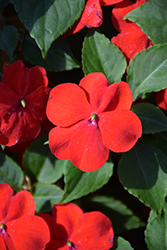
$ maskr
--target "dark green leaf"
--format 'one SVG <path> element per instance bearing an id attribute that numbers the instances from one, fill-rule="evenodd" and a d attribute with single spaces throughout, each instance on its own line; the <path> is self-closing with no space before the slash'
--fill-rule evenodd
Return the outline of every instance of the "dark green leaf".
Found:
<path id="1" fill-rule="evenodd" d="M 149 222 L 146 229 L 145 234 L 146 238 L 145 239 L 149 250 L 158 250 L 156 249 L 166 250 L 167 248 L 167 242 L 166 238 L 167 232 L 167 213 L 166 209 L 164 209 L 160 217 L 158 216 L 153 212 L 150 213 Z"/>
<path id="2" fill-rule="evenodd" d="M 154 91 L 158 91 L 167 87 L 167 80 L 166 82 L 167 74 L 167 44 L 163 45 L 157 45 L 153 47 L 150 47 L 146 50 L 144 50 L 137 54 L 135 56 L 130 62 L 130 64 L 127 71 L 128 76 L 127 77 L 127 81 L 130 86 L 130 87 L 132 91 L 134 101 L 135 100 L 142 95 L 146 93 Z"/>
<path id="3" fill-rule="evenodd" d="M 111 197 L 101 196 L 96 196 L 91 199 L 91 202 L 95 203 L 96 207 L 99 209 L 100 206 L 100 211 L 104 213 L 105 215 L 111 219 L 115 235 L 119 235 L 121 232 L 135 228 L 142 227 L 140 226 L 145 226 L 145 223 L 139 220 L 141 219 L 139 218 L 123 203 L 122 202 Z"/>
<path id="4" fill-rule="evenodd" d="M 87 35 L 84 41 L 82 53 L 82 60 L 84 73 L 87 74 L 93 72 L 101 72 L 105 74 L 107 78 L 110 83 L 119 82 L 126 69 L 126 60 L 122 53 L 118 48 L 117 46 L 110 42 L 108 38 L 94 30 L 90 30 Z"/>
<path id="5" fill-rule="evenodd" d="M 92 192 L 96 191 L 96 190 L 101 188 L 104 184 L 106 184 L 113 173 L 113 162 L 111 161 L 112 162 L 107 162 L 98 170 L 91 172 L 83 172 L 75 167 L 74 167 L 72 163 L 70 162 L 66 165 L 65 174 L 65 193 L 63 197 L 63 203 L 69 202 L 75 199 L 77 199 Z"/>
<path id="6" fill-rule="evenodd" d="M 39 182 L 52 183 L 56 182 L 57 180 L 61 178 L 64 168 L 65 164 L 66 166 L 66 161 L 56 159 L 54 155 L 52 155 L 48 146 L 49 145 L 43 145 L 46 140 L 46 137 L 40 137 L 39 139 L 35 140 L 35 142 L 31 144 L 29 148 L 25 151 L 25 153 L 23 157 L 23 165 L 26 173 L 33 181 L 38 180 Z"/>
<path id="7" fill-rule="evenodd" d="M 0 183 L 8 183 L 16 192 L 20 190 L 23 182 L 23 173 L 21 169 L 13 160 L 1 153 L 0 154 Z"/>
<path id="8" fill-rule="evenodd" d="M 118 237 L 114 239 L 114 246 L 110 249 L 113 250 L 133 250 L 133 249 L 128 241 L 124 240 L 122 237 Z"/>
<path id="9" fill-rule="evenodd" d="M 19 14 L 20 19 L 28 30 L 30 34 L 36 41 L 39 47 L 42 51 L 43 58 L 45 58 L 50 47 L 53 41 L 59 37 L 62 34 L 67 31 L 68 28 L 71 27 L 74 23 L 80 16 L 85 4 L 85 0 L 53 0 L 47 1 L 49 0 L 39 0 L 33 1 L 35 0 L 12 0 L 12 4 L 13 3 L 16 10 Z"/>
<path id="10" fill-rule="evenodd" d="M 59 203 L 62 198 L 64 191 L 59 188 L 56 186 L 48 184 L 40 183 L 38 183 L 33 186 L 32 194 L 35 201 L 36 211 L 42 213 L 51 211 L 53 207 L 53 205 Z"/>
<path id="11" fill-rule="evenodd" d="M 24 42 L 23 47 L 23 53 L 26 59 L 32 63 L 32 64 L 37 65 L 44 67 L 47 71 L 53 71 L 55 72 L 69 70 L 80 67 L 79 65 L 74 58 L 72 53 L 65 39 L 59 38 L 54 42 L 48 52 L 46 59 L 42 58 L 41 52 L 34 40 L 29 36 L 27 35 Z"/>
<path id="12" fill-rule="evenodd" d="M 155 134 L 155 137 L 157 141 L 159 149 L 167 156 L 167 145 L 166 147 L 167 143 L 167 132 L 165 132 L 161 133 Z"/>
<path id="13" fill-rule="evenodd" d="M 130 19 L 132 21 L 136 22 L 142 29 L 147 36 L 152 40 L 154 44 L 160 44 L 167 43 L 167 1 L 161 0 L 153 0 L 142 5 L 138 8 L 132 11 L 126 15 L 126 18 Z"/>
<path id="14" fill-rule="evenodd" d="M 11 58 L 13 54 L 13 52 L 17 44 L 18 34 L 17 29 L 13 26 L 9 26 L 9 25 L 7 26 L 3 26 L 1 30 L 0 28 L 0 49 L 5 51 L 8 55 Z"/>
<path id="15" fill-rule="evenodd" d="M 130 151 L 122 155 L 121 159 L 119 163 L 118 174 L 119 174 L 119 178 L 124 187 L 132 194 L 137 197 L 143 202 L 144 202 L 146 206 L 150 206 L 153 210 L 159 213 L 161 212 L 165 198 L 166 194 L 167 186 L 167 157 L 158 149 L 148 145 L 141 145 L 138 142 Z"/>
<path id="16" fill-rule="evenodd" d="M 143 103 L 139 104 L 136 104 L 138 105 L 134 106 L 133 110 L 140 119 L 142 123 L 143 133 L 147 134 L 150 133 L 157 133 L 163 131 L 167 131 L 167 119 L 163 112 L 157 107 L 151 104 L 147 103 Z"/>

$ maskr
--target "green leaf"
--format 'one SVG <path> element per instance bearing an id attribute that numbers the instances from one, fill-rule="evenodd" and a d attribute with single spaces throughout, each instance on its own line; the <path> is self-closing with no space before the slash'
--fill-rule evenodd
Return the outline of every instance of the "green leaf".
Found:
<path id="1" fill-rule="evenodd" d="M 93 72 L 101 72 L 105 74 L 107 78 L 110 83 L 118 82 L 122 79 L 121 78 L 125 71 L 127 64 L 126 65 L 126 60 L 122 53 L 118 48 L 117 46 L 110 42 L 108 38 L 94 30 L 90 30 L 87 35 L 84 41 L 83 45 L 82 56 L 83 70 L 85 74 L 87 74 Z"/>
<path id="2" fill-rule="evenodd" d="M 32 63 L 32 64 L 37 65 L 44 67 L 47 71 L 53 71 L 55 72 L 69 70 L 80 67 L 80 66 L 76 61 L 65 39 L 59 38 L 54 42 L 48 52 L 46 59 L 42 58 L 41 52 L 34 40 L 28 34 L 25 38 L 23 46 L 23 53 L 26 59 Z"/>
<path id="3" fill-rule="evenodd" d="M 145 204 L 158 213 L 160 213 L 162 209 L 166 194 L 167 186 L 167 170 L 166 166 L 167 162 L 167 157 L 158 149 L 148 145 L 141 145 L 138 142 L 130 151 L 122 155 L 119 165 L 118 172 L 120 181 L 127 190 Z"/>
<path id="4" fill-rule="evenodd" d="M 23 182 L 23 173 L 21 169 L 13 160 L 1 153 L 0 154 L 0 183 L 7 183 L 17 192 L 21 190 L 21 186 Z"/>
<path id="5" fill-rule="evenodd" d="M 112 162 L 107 162 L 98 170 L 91 172 L 83 172 L 75 167 L 73 165 L 70 161 L 66 166 L 65 173 L 64 171 L 65 177 L 64 179 L 65 183 L 65 194 L 64 194 L 62 202 L 64 203 L 69 202 L 75 199 L 77 199 L 99 189 L 108 182 L 109 178 L 112 176 L 113 172 L 113 162 L 111 161 Z"/>
<path id="6" fill-rule="evenodd" d="M 51 1 L 45 0 L 26 0 L 28 1 L 20 0 L 12 0 L 12 3 L 14 3 L 14 6 L 19 15 L 20 20 L 22 21 L 32 37 L 35 39 L 39 47 L 42 51 L 43 58 L 45 58 L 50 47 L 53 41 L 59 37 L 62 34 L 67 31 L 67 29 L 73 25 L 74 23 L 80 16 L 85 4 L 85 0 L 49 0 Z"/>
<path id="7" fill-rule="evenodd" d="M 155 138 L 156 138 L 159 149 L 167 156 L 167 146 L 166 148 L 167 142 L 167 132 L 165 132 L 161 133 L 155 134 Z"/>
<path id="8" fill-rule="evenodd" d="M 100 207 L 100 211 L 104 213 L 105 215 L 111 219 L 114 231 L 115 234 L 118 235 L 124 231 L 130 230 L 131 229 L 138 228 L 142 226 L 145 226 L 145 223 L 139 220 L 141 219 L 135 215 L 134 214 L 132 210 L 131 210 L 123 203 L 122 202 L 111 197 L 101 196 L 94 196 L 91 200 L 91 202 L 95 203 L 95 205 L 98 209 L 98 211 Z"/>
<path id="9" fill-rule="evenodd" d="M 151 104 L 147 103 L 141 103 L 134 106 L 133 111 L 140 119 L 142 123 L 143 133 L 147 134 L 152 133 L 157 133 L 163 131 L 167 131 L 167 118 L 161 110 L 157 107 Z"/>
<path id="10" fill-rule="evenodd" d="M 146 93 L 154 91 L 158 91 L 167 87 L 167 80 L 166 82 L 167 74 L 167 44 L 163 45 L 157 45 L 153 47 L 149 47 L 147 50 L 143 50 L 139 53 L 135 55 L 133 59 L 130 62 L 130 64 L 127 71 L 127 81 L 132 91 L 133 97 L 134 100 Z"/>
<path id="11" fill-rule="evenodd" d="M 155 213 L 150 213 L 149 222 L 146 229 L 145 234 L 145 240 L 148 246 L 148 249 L 151 250 L 158 250 L 156 249 L 166 250 L 167 248 L 167 242 L 166 238 L 167 232 L 167 210 L 165 209 L 164 209 L 160 217 L 155 215 Z"/>
<path id="12" fill-rule="evenodd" d="M 125 240 L 121 237 L 116 237 L 114 240 L 114 246 L 110 249 L 113 250 L 133 250 L 133 249 L 128 241 Z"/>
<path id="13" fill-rule="evenodd" d="M 62 198 L 64 192 L 61 189 L 54 185 L 41 183 L 38 183 L 34 185 L 32 190 L 32 194 L 35 201 L 36 212 L 38 212 L 42 213 L 51 211 L 53 207 L 53 205 L 59 203 Z"/>
<path id="14" fill-rule="evenodd" d="M 146 3 L 145 3 L 138 8 L 130 12 L 126 15 L 126 18 L 130 19 L 132 21 L 136 22 L 142 29 L 145 34 L 152 40 L 153 44 L 160 44 L 167 43 L 167 1 L 161 0 L 153 0 Z"/>
<path id="15" fill-rule="evenodd" d="M 25 171 L 25 172 L 33 181 L 37 180 L 40 182 L 49 183 L 53 183 L 55 182 L 62 177 L 63 171 L 66 164 L 66 161 L 56 159 L 54 155 L 52 154 L 51 153 L 48 145 L 43 145 L 46 140 L 46 136 L 36 139 L 25 152 L 24 156 L 23 157 L 23 164 Z"/>
<path id="16" fill-rule="evenodd" d="M 13 52 L 17 44 L 18 34 L 17 29 L 13 26 L 7 25 L 9 26 L 3 26 L 1 30 L 0 28 L 0 49 L 5 51 L 10 58 L 12 58 Z"/>

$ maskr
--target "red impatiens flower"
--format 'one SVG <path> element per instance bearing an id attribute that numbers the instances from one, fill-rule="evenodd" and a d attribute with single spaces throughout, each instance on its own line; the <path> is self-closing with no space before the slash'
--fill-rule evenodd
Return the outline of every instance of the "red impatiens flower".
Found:
<path id="1" fill-rule="evenodd" d="M 2 83 L 0 83 L 0 90 L 1 94 L 0 103 L 0 143 L 7 146 L 11 146 L 21 142 L 36 138 L 40 132 L 41 126 L 42 121 L 46 120 L 45 110 L 49 92 L 50 89 L 47 87 L 48 83 L 48 78 L 47 78 L 45 69 L 37 66 L 30 69 L 25 67 L 22 61 L 16 61 L 7 67 L 2 78 Z"/>
<path id="2" fill-rule="evenodd" d="M 167 88 L 165 89 L 164 89 L 156 93 L 156 101 L 158 106 L 163 109 L 167 111 Z"/>
<path id="3" fill-rule="evenodd" d="M 27 191 L 22 191 L 18 192 L 14 197 L 13 191 L 9 185 L 5 183 L 6 184 L 0 184 L 0 249 L 3 250 L 44 250 L 46 245 L 50 239 L 50 232 L 48 227 L 45 221 L 40 217 L 34 215 L 35 211 L 35 206 L 33 198 L 31 194 Z"/>
<path id="4" fill-rule="evenodd" d="M 41 215 L 45 220 L 50 228 L 51 236 L 51 241 L 46 245 L 46 250 L 76 250 L 74 249 L 83 250 L 106 250 L 110 249 L 113 245 L 113 239 L 114 235 L 111 221 L 105 215 L 100 212 L 90 212 L 84 213 L 77 205 L 70 203 L 66 204 L 60 205 L 54 205 L 52 215 L 46 214 Z"/>
<path id="5" fill-rule="evenodd" d="M 51 122 L 57 126 L 50 131 L 49 136 L 49 145 L 52 153 L 59 159 L 69 159 L 78 168 L 84 171 L 93 171 L 98 169 L 107 161 L 109 154 L 109 149 L 115 152 L 126 152 L 132 148 L 142 133 L 142 127 L 139 119 L 130 109 L 133 100 L 131 91 L 128 84 L 125 82 L 121 82 L 110 85 L 104 74 L 100 73 L 90 73 L 81 80 L 79 86 L 72 83 L 67 83 L 61 84 L 52 89 L 50 93 L 50 97 L 47 104 L 47 115 Z"/>
<path id="6" fill-rule="evenodd" d="M 143 3 L 148 1 L 146 0 L 136 0 L 136 3 L 133 3 L 133 2 L 129 0 L 125 0 L 114 7 L 112 11 L 112 21 L 114 26 L 120 33 L 111 39 L 112 42 L 119 47 L 126 57 L 128 62 L 134 57 L 134 55 L 142 50 L 147 48 L 147 47 L 152 45 L 151 41 L 149 39 L 146 35 L 137 24 L 128 20 L 124 20 L 123 18 L 126 14 L 140 6 Z"/>
<path id="7" fill-rule="evenodd" d="M 86 26 L 88 28 L 97 27 L 101 26 L 103 19 L 103 14 L 102 10 L 101 5 L 112 5 L 122 1 L 124 0 L 87 0 L 86 3 L 85 8 L 81 16 L 81 17 L 65 34 L 65 36 L 73 34 L 77 32 Z"/>

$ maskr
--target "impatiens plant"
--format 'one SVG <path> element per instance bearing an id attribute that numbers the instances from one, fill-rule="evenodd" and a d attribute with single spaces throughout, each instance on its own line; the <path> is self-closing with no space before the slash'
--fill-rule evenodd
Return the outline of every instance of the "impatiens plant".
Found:
<path id="1" fill-rule="evenodd" d="M 42 218 L 38 216 L 34 215 L 35 211 L 35 205 L 34 200 L 32 196 L 29 192 L 24 190 L 19 192 L 15 195 L 12 189 L 8 184 L 4 183 L 5 184 L 0 184 L 0 246 L 2 250 L 14 249 L 18 250 L 21 249 L 30 250 L 28 249 L 34 250 L 38 249 L 39 250 L 44 250 L 46 245 L 50 239 L 50 232 L 48 226 Z"/>
<path id="2" fill-rule="evenodd" d="M 49 91 L 50 90 L 47 86 L 48 84 L 48 80 L 45 69 L 41 67 L 34 67 L 30 69 L 25 67 L 22 61 L 16 61 L 7 67 L 3 75 L 2 80 L 0 84 L 0 90 L 2 94 L 0 102 L 1 102 L 0 116 L 1 120 L 0 127 L 0 144 L 7 146 L 11 146 L 21 142 L 36 138 L 40 132 L 41 126 L 42 121 L 46 120 L 45 109 Z"/>
<path id="3" fill-rule="evenodd" d="M 91 250 L 102 250 L 100 249 L 106 250 L 110 249 L 113 245 L 113 240 L 114 234 L 111 222 L 105 215 L 97 211 L 84 213 L 77 205 L 70 203 L 67 204 L 59 205 L 54 205 L 52 212 L 52 215 L 46 214 L 41 214 L 42 218 L 46 221 L 50 229 L 51 234 L 51 238 L 50 242 L 46 245 L 46 250 L 55 250 L 59 249 L 66 250 L 82 249 Z"/>
<path id="4" fill-rule="evenodd" d="M 148 250 L 167 249 L 166 239 L 167 229 L 167 110 L 167 1 L 162 0 L 30 0 L 0 0 L 0 250 L 98 250 Z"/>
<path id="5" fill-rule="evenodd" d="M 137 116 L 133 113 L 130 110 L 133 99 L 131 91 L 127 83 L 123 82 L 117 83 L 110 85 L 105 76 L 101 73 L 90 73 L 81 80 L 79 86 L 71 83 L 67 83 L 59 85 L 52 89 L 47 105 L 47 115 L 51 122 L 57 126 L 49 133 L 49 145 L 53 154 L 60 159 L 70 160 L 77 167 L 83 171 L 93 171 L 99 169 L 107 160 L 109 156 L 109 149 L 115 152 L 125 152 L 131 149 L 137 141 L 142 136 L 142 129 L 141 122 Z"/>

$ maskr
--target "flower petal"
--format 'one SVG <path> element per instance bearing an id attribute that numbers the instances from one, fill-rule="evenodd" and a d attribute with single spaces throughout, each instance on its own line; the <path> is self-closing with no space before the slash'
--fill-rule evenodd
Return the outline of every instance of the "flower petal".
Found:
<path id="1" fill-rule="evenodd" d="M 18 94 L 20 98 L 24 98 L 28 93 L 30 93 L 42 85 L 46 87 L 48 84 L 48 78 L 47 78 L 45 69 L 41 67 L 37 66 L 30 69 L 26 68 L 21 60 L 17 61 L 8 66 L 5 71 L 2 78 L 2 82 L 7 84 L 10 88 Z"/>
<path id="2" fill-rule="evenodd" d="M 86 96 L 84 92 L 78 85 L 71 83 L 65 83 L 57 86 L 52 89 L 50 93 L 50 97 L 47 104 L 47 108 L 46 111 L 48 119 L 54 124 L 59 126 L 66 127 L 72 125 L 81 120 L 90 116 L 92 112 L 92 109 L 86 98 Z"/>
<path id="3" fill-rule="evenodd" d="M 7 84 L 1 83 L 0 84 L 0 93 L 3 93 L 3 95 L 1 95 L 0 102 L 0 116 L 2 117 L 4 115 L 20 101 L 19 96 L 12 90 L 10 88 Z"/>
<path id="4" fill-rule="evenodd" d="M 123 0 L 100 0 L 100 4 L 103 5 L 112 5 L 118 3 L 122 1 L 125 1 Z"/>
<path id="5" fill-rule="evenodd" d="M 126 109 L 130 109 L 133 100 L 132 95 L 132 93 L 128 84 L 124 82 L 116 83 L 110 85 L 107 79 L 103 73 L 91 73 L 87 75 L 80 81 L 80 82 L 79 86 L 85 90 L 88 100 L 92 106 L 94 113 L 98 113 L 102 112 L 106 110 L 111 110 L 124 107 Z"/>
<path id="6" fill-rule="evenodd" d="M 49 242 L 50 238 L 50 234 L 49 229 L 46 223 L 41 217 L 32 215 L 28 215 L 26 216 L 22 216 L 21 218 L 11 221 L 7 224 L 7 232 L 12 240 L 15 247 L 15 249 L 34 250 L 44 250 L 47 243 Z"/>
<path id="7" fill-rule="evenodd" d="M 109 156 L 109 150 L 105 147 L 103 142 L 101 136 L 100 130 L 98 129 L 97 125 L 93 125 L 92 123 L 87 122 L 87 126 L 82 130 L 75 135 L 71 140 L 69 150 L 69 154 L 71 162 L 75 165 L 73 166 L 75 166 L 83 171 L 88 172 L 94 171 L 100 168 L 107 160 Z"/>
<path id="8" fill-rule="evenodd" d="M 69 161 L 69 147 L 72 136 L 73 137 L 87 125 L 88 124 L 84 121 L 82 121 L 70 127 L 65 128 L 57 127 L 54 128 L 50 131 L 49 136 L 49 146 L 51 151 L 57 158 L 66 160 L 68 159 Z"/>
<path id="9" fill-rule="evenodd" d="M 40 122 L 34 119 L 34 118 L 29 112 L 27 109 L 22 107 L 23 108 L 16 108 L 11 110 L 5 115 L 1 121 L 1 125 L 0 127 L 1 133 L 4 137 L 8 138 L 8 142 L 6 144 L 6 140 L 0 142 L 4 145 L 9 146 L 15 145 L 16 143 L 25 141 L 36 138 L 38 135 L 40 131 Z"/>
<path id="10" fill-rule="evenodd" d="M 8 212 L 9 208 L 10 201 L 13 196 L 14 192 L 12 188 L 11 188 L 9 184 L 5 183 L 1 183 L 3 184 L 0 184 L 0 225 L 2 221 L 3 223 L 4 221 L 4 220 Z"/>
<path id="11" fill-rule="evenodd" d="M 164 89 L 156 93 L 156 99 L 157 105 L 161 108 L 165 110 L 167 110 L 167 88 L 165 89 Z"/>
<path id="12" fill-rule="evenodd" d="M 125 152 L 131 149 L 135 144 L 142 134 L 142 127 L 141 122 L 137 115 L 132 112 L 128 110 L 122 109 L 117 109 L 116 111 L 110 112 L 101 113 L 99 116 L 99 125 L 104 143 L 106 147 L 117 153 L 121 152 Z"/>
<path id="13" fill-rule="evenodd" d="M 123 31 L 111 39 L 111 43 L 112 42 L 117 46 L 118 46 L 128 60 L 131 60 L 134 56 L 137 53 L 145 49 L 149 46 L 149 39 L 146 35 L 141 29 L 141 28 L 136 25 L 137 24 L 132 24 L 128 29 Z"/>
<path id="14" fill-rule="evenodd" d="M 127 19 L 125 20 L 123 19 L 125 15 L 131 11 L 132 10 L 139 7 L 142 3 L 147 2 L 144 0 L 137 0 L 136 3 L 133 2 L 129 0 L 125 0 L 127 1 L 122 1 L 122 2 L 115 5 L 112 11 L 112 21 L 115 28 L 119 31 L 124 31 L 126 29 L 131 27 L 131 24 L 135 24 Z"/>
<path id="15" fill-rule="evenodd" d="M 1 248 L 0 249 L 3 250 L 7 250 L 6 245 L 4 241 L 4 236 L 1 232 L 0 234 L 0 246 Z"/>
<path id="16" fill-rule="evenodd" d="M 84 247 L 82 248 L 88 250 L 94 249 L 99 250 L 106 250 L 110 249 L 113 245 L 113 240 L 114 234 L 112 226 L 110 219 L 103 214 L 99 212 L 90 212 L 83 214 L 83 215 L 78 222 L 78 225 L 72 234 L 71 239 L 74 244 L 80 249 L 80 247 Z"/>
<path id="17" fill-rule="evenodd" d="M 14 219 L 16 219 L 24 215 L 33 215 L 35 212 L 35 205 L 34 200 L 31 194 L 27 191 L 21 191 L 14 195 L 14 193 L 12 189 L 8 184 L 5 183 L 0 185 L 0 194 L 1 192 L 0 199 L 0 223 L 2 222 L 4 223 Z"/>
<path id="18" fill-rule="evenodd" d="M 101 26 L 103 19 L 103 15 L 101 7 L 100 2 L 99 0 L 88 0 L 86 3 L 84 11 L 82 14 L 80 21 L 82 24 L 88 28 L 97 27 Z"/>
<path id="19" fill-rule="evenodd" d="M 34 91 L 27 95 L 24 100 L 25 100 L 26 106 L 29 111 L 33 116 L 36 119 L 40 121 L 43 121 L 47 119 L 46 116 L 46 106 L 50 89 L 51 88 L 43 87 L 45 86 L 41 86 Z"/>

